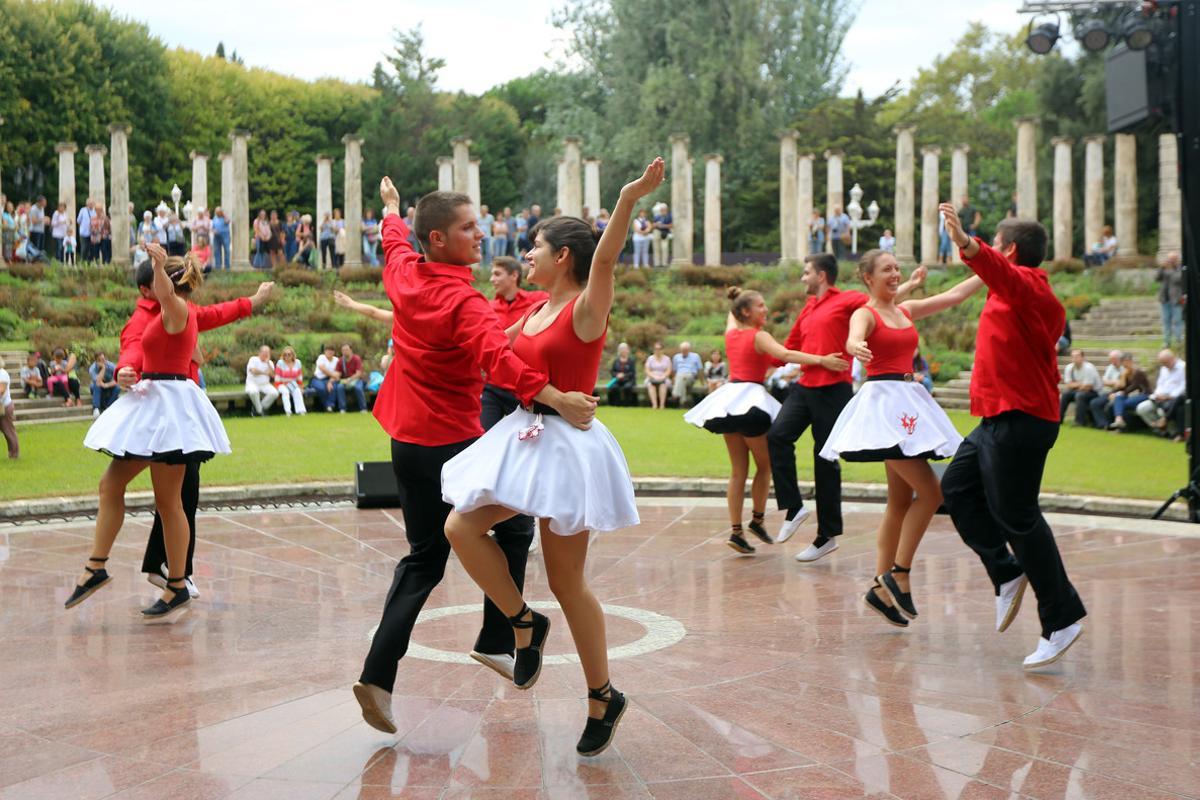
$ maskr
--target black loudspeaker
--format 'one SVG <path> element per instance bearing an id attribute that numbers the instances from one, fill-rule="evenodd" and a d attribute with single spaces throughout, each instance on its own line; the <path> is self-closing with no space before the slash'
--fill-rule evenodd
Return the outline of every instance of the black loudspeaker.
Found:
<path id="1" fill-rule="evenodd" d="M 403 500 L 391 462 L 357 462 L 355 470 L 355 487 L 356 507 L 361 508 L 396 508 L 401 507 Z"/>

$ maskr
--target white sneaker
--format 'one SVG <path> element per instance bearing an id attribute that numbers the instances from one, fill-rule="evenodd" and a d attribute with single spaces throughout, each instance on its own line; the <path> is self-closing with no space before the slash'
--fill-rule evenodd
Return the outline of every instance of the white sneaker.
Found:
<path id="1" fill-rule="evenodd" d="M 100 416 L 100 409 L 96 408 L 93 408 L 93 412 L 92 416 L 94 420 Z"/>
<path id="2" fill-rule="evenodd" d="M 1024 574 L 1001 585 L 999 593 L 996 597 L 996 630 L 1003 633 L 1010 625 L 1015 618 L 1020 608 L 1023 596 L 1029 581 Z"/>
<path id="3" fill-rule="evenodd" d="M 515 660 L 514 656 L 506 654 L 498 654 L 500 655 L 482 653 L 472 650 L 469 656 L 477 662 L 491 669 L 509 681 L 513 680 L 515 664 Z"/>
<path id="4" fill-rule="evenodd" d="M 376 729 L 388 733 L 396 733 L 397 729 L 391 710 L 391 694 L 380 687 L 364 683 L 358 682 L 353 685 L 353 693 L 360 705 L 364 720 L 367 724 Z"/>
<path id="5" fill-rule="evenodd" d="M 161 583 L 158 582 L 158 576 L 148 576 L 148 581 L 161 588 L 165 588 L 166 584 L 166 579 L 169 575 L 167 564 L 163 564 L 160 568 L 163 578 Z M 191 598 L 195 599 L 199 598 L 200 594 L 191 577 L 189 576 L 185 578 L 185 585 Z"/>
<path id="6" fill-rule="evenodd" d="M 539 552 L 540 548 L 540 533 L 535 532 L 528 551 L 530 554 Z"/>
<path id="7" fill-rule="evenodd" d="M 811 511 L 807 506 L 802 506 L 793 519 L 784 521 L 781 527 L 778 535 L 775 541 L 781 544 L 787 541 L 796 533 L 799 528 L 811 515 Z"/>
<path id="8" fill-rule="evenodd" d="M 811 543 L 806 549 L 795 556 L 796 561 L 804 563 L 814 562 L 828 555 L 838 549 L 838 543 L 836 538 L 830 538 L 826 543 L 818 547 Z"/>
<path id="9" fill-rule="evenodd" d="M 1049 639 L 1039 638 L 1038 648 L 1031 654 L 1025 658 L 1023 663 L 1025 669 L 1035 669 L 1049 665 L 1057 661 L 1071 646 L 1078 639 L 1082 632 L 1082 627 L 1080 623 L 1074 623 L 1065 628 L 1052 632 Z"/>

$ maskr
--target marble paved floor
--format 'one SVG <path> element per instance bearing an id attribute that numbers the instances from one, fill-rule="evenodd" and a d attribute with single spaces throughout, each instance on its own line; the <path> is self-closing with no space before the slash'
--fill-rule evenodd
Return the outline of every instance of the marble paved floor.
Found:
<path id="1" fill-rule="evenodd" d="M 479 594 L 455 561 L 426 608 L 468 607 L 418 624 L 414 638 L 422 655 L 402 662 L 395 697 L 399 734 L 386 736 L 362 724 L 351 692 L 396 559 L 406 551 L 397 513 L 341 507 L 203 514 L 195 577 L 203 595 L 174 627 L 142 626 L 136 614 L 155 594 L 136 572 L 148 520 L 131 517 L 110 562 L 115 582 L 71 613 L 61 608 L 90 544 L 89 523 L 56 523 L 0 528 L 0 799 L 343 800 L 490 798 L 707 800 L 711 798 L 1173 798 L 1200 795 L 1200 538 L 1188 525 L 1052 516 L 1068 568 L 1091 613 L 1083 637 L 1061 664 L 1035 675 L 1022 672 L 1021 659 L 1035 646 L 1039 628 L 1031 595 L 1011 630 L 994 633 L 993 598 L 978 564 L 943 517 L 934 520 L 913 574 L 920 619 L 904 632 L 885 625 L 861 603 L 872 569 L 877 506 L 848 505 L 843 546 L 827 560 L 805 567 L 791 558 L 813 531 L 741 559 L 722 544 L 724 511 L 719 501 L 647 499 L 641 503 L 642 525 L 594 541 L 589 576 L 601 602 L 621 607 L 608 617 L 615 684 L 633 700 L 614 747 L 597 759 L 581 760 L 572 751 L 586 712 L 579 664 L 555 658 L 534 690 L 521 693 L 474 663 L 456 663 L 475 638 Z M 539 556 L 529 569 L 530 597 L 551 601 Z M 566 625 L 556 623 L 549 653 L 571 653 Z"/>

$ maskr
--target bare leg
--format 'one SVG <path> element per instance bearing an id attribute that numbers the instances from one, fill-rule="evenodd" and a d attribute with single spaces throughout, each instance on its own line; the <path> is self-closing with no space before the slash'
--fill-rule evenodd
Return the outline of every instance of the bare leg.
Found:
<path id="1" fill-rule="evenodd" d="M 902 524 L 912 503 L 912 489 L 893 467 L 895 460 L 884 461 L 887 478 L 887 503 L 877 534 L 877 555 L 875 575 L 879 576 L 888 571 L 895 562 L 901 534 Z M 877 586 L 874 590 L 879 598 L 891 606 L 889 595 Z"/>
<path id="2" fill-rule="evenodd" d="M 728 433 L 723 435 L 731 463 L 731 472 L 727 487 L 727 504 L 731 525 L 741 525 L 744 500 L 745 485 L 748 474 L 749 451 L 746 445 L 746 440 L 739 434 Z M 755 507 L 760 508 L 756 503 Z"/>
<path id="3" fill-rule="evenodd" d="M 492 505 L 463 514 L 452 510 L 445 525 L 445 534 L 464 568 L 476 583 L 503 614 L 510 617 L 517 615 L 524 605 L 523 597 L 512 578 L 504 552 L 492 537 L 488 535 L 494 526 L 514 516 L 515 512 L 505 507 Z M 533 632 L 530 628 L 514 629 L 517 649 L 529 646 Z"/>
<path id="4" fill-rule="evenodd" d="M 752 485 L 752 510 L 756 512 L 765 512 L 768 499 L 772 474 L 767 439 L 766 435 L 754 437 L 743 437 L 745 444 L 753 456 L 756 470 Z"/>
<path id="5" fill-rule="evenodd" d="M 600 688 L 609 681 L 606 634 L 604 615 L 600 605 L 587 584 L 585 576 L 585 564 L 590 534 L 586 531 L 569 536 L 561 536 L 550 531 L 548 520 L 540 520 L 543 555 L 550 588 L 558 601 L 570 628 L 588 688 Z M 589 699 L 589 716 L 599 718 L 604 716 L 607 704 Z"/>
<path id="6" fill-rule="evenodd" d="M 927 461 L 910 459 L 886 462 L 890 471 L 894 471 L 917 495 L 903 518 L 898 545 L 892 562 L 902 567 L 911 567 L 918 547 L 932 519 L 942 502 L 940 482 Z M 909 574 L 896 572 L 893 577 L 904 592 L 911 592 Z"/>
<path id="7" fill-rule="evenodd" d="M 186 563 L 189 539 L 189 526 L 182 502 L 182 485 L 186 468 L 184 465 L 174 465 L 151 462 L 150 467 L 156 507 L 163 524 L 163 537 L 167 558 L 169 577 L 181 578 L 186 576 Z M 168 587 L 163 590 L 162 600 L 168 601 L 175 595 L 177 588 Z"/>
<path id="8" fill-rule="evenodd" d="M 98 493 L 99 499 L 92 554 L 94 558 L 88 560 L 88 565 L 94 568 L 104 567 L 104 563 L 93 559 L 103 559 L 108 557 L 117 536 L 123 524 L 125 509 L 124 499 L 127 484 L 149 465 L 149 461 L 137 460 L 113 459 L 100 480 Z M 82 586 L 92 576 L 84 571 L 76 583 Z"/>

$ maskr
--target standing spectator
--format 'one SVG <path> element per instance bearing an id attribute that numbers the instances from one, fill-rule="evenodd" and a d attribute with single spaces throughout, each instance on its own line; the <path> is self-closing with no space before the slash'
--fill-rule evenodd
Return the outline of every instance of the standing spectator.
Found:
<path id="1" fill-rule="evenodd" d="M 78 235 L 79 257 L 83 264 L 94 260 L 91 239 L 91 226 L 94 215 L 94 200 L 89 197 L 86 201 L 84 207 L 79 210 L 76 221 Z"/>
<path id="2" fill-rule="evenodd" d="M 632 360 L 629 345 L 622 341 L 618 346 L 616 356 L 611 366 L 611 380 L 609 384 L 609 406 L 636 406 L 635 388 L 636 384 L 636 363 Z"/>
<path id="3" fill-rule="evenodd" d="M 214 253 L 214 265 L 216 269 L 231 269 L 230 254 L 230 225 L 224 211 L 221 207 L 216 207 L 211 223 L 212 227 L 212 241 Z"/>
<path id="4" fill-rule="evenodd" d="M 365 384 L 362 358 L 354 353 L 350 344 L 346 343 L 341 348 L 342 356 L 338 362 L 337 369 L 341 376 L 340 382 L 343 388 L 342 401 L 340 410 L 344 413 L 346 404 L 345 396 L 346 390 L 352 390 L 355 395 L 360 413 L 364 413 L 368 411 L 365 393 Z"/>
<path id="5" fill-rule="evenodd" d="M 879 249 L 885 252 L 894 254 L 895 250 L 895 238 L 891 229 L 885 229 L 878 243 Z"/>
<path id="6" fill-rule="evenodd" d="M 60 202 L 56 210 L 51 218 L 51 235 L 54 242 L 54 247 L 55 259 L 59 261 L 64 261 L 64 249 L 63 244 L 67 235 L 67 230 L 70 219 L 67 213 L 67 208 L 66 204 Z"/>
<path id="7" fill-rule="evenodd" d="M 344 388 L 340 381 L 341 375 L 337 368 L 338 361 L 335 355 L 335 347 L 331 344 L 326 344 L 316 360 L 313 376 L 312 386 L 319 404 L 328 412 L 332 412 L 336 406 L 339 411 L 344 412 L 346 405 Z"/>
<path id="8" fill-rule="evenodd" d="M 646 208 L 640 208 L 634 221 L 632 238 L 633 244 L 633 268 L 652 267 L 650 259 L 650 247 L 653 235 L 652 223 L 648 216 Z"/>
<path id="9" fill-rule="evenodd" d="M 1169 435 L 1169 424 L 1175 423 L 1175 441 L 1182 441 L 1186 426 L 1185 419 L 1186 397 L 1186 363 L 1180 359 L 1169 349 L 1164 349 L 1157 355 L 1160 367 L 1153 394 L 1136 406 L 1137 413 L 1151 428 L 1160 431 L 1164 436 Z"/>
<path id="10" fill-rule="evenodd" d="M 976 208 L 971 205 L 969 196 L 965 195 L 962 198 L 961 205 L 958 210 L 959 218 L 967 234 L 972 237 L 979 235 L 979 229 L 982 219 L 982 214 Z"/>
<path id="11" fill-rule="evenodd" d="M 481 264 L 485 266 L 490 265 L 493 254 L 491 250 L 491 233 L 495 218 L 490 212 L 488 205 L 481 205 L 479 209 L 477 220 L 477 224 L 484 237 L 480 242 L 481 256 Z"/>
<path id="12" fill-rule="evenodd" d="M 47 387 L 51 396 L 58 395 L 64 399 L 66 407 L 77 407 L 80 403 L 80 385 L 78 380 L 74 375 L 77 363 L 76 356 L 72 354 L 68 356 L 63 348 L 56 348 L 53 352 L 52 360 L 49 365 L 49 377 L 47 381 Z"/>
<path id="13" fill-rule="evenodd" d="M 118 397 L 120 391 L 116 380 L 114 363 L 108 362 L 103 352 L 96 352 L 93 364 L 89 366 L 91 400 L 93 411 L 93 418 L 99 417 Z"/>
<path id="14" fill-rule="evenodd" d="M 169 256 L 177 256 L 182 257 L 186 255 L 188 249 L 188 245 L 183 225 L 177 215 L 170 213 L 164 231 L 166 238 L 166 249 Z"/>
<path id="15" fill-rule="evenodd" d="M 194 237 L 194 244 L 191 252 L 200 264 L 205 265 L 203 269 L 205 273 L 211 271 L 212 250 L 207 234 L 196 234 Z"/>
<path id="16" fill-rule="evenodd" d="M 91 224 L 91 236 L 90 236 L 92 260 L 107 264 L 111 263 L 112 257 L 111 223 L 102 205 L 96 203 Z"/>
<path id="17" fill-rule="evenodd" d="M 939 240 L 937 258 L 939 264 L 944 265 L 949 263 L 952 253 L 951 241 L 946 226 L 945 215 L 939 212 L 938 223 L 938 232 Z"/>
<path id="18" fill-rule="evenodd" d="M 815 208 L 808 223 L 809 229 L 808 239 L 809 245 L 809 254 L 816 254 L 824 251 L 826 235 L 826 223 L 819 210 Z"/>
<path id="19" fill-rule="evenodd" d="M 76 265 L 77 241 L 73 222 L 68 221 L 66 235 L 62 242 L 63 255 L 62 260 L 65 265 L 73 267 Z"/>
<path id="20" fill-rule="evenodd" d="M 1136 409 L 1143 402 L 1149 399 L 1151 391 L 1149 380 L 1145 372 L 1137 367 L 1132 354 L 1127 352 L 1122 354 L 1122 374 L 1120 382 L 1112 394 L 1112 409 L 1113 419 L 1107 428 L 1118 433 L 1126 428 L 1125 413 L 1127 409 Z"/>
<path id="21" fill-rule="evenodd" d="M 933 388 L 933 383 L 928 362 L 923 356 L 919 348 L 914 351 L 912 368 L 913 380 L 922 384 L 931 395 Z"/>
<path id="22" fill-rule="evenodd" d="M 213 240 L 213 222 L 204 208 L 199 208 L 190 223 L 192 238 L 192 249 L 194 253 L 198 249 L 199 239 L 203 236 L 209 249 L 208 260 L 201 263 L 204 267 L 211 268 L 211 247 Z"/>
<path id="23" fill-rule="evenodd" d="M 536 224 L 532 221 L 530 209 L 523 209 L 517 218 L 516 233 L 516 241 L 517 249 L 516 253 L 523 257 L 525 253 L 530 249 L 528 239 L 528 232 L 532 224 Z"/>
<path id="24" fill-rule="evenodd" d="M 249 398 L 252 405 L 252 416 L 263 416 L 273 403 L 279 397 L 279 392 L 273 383 L 274 371 L 274 363 L 271 359 L 271 351 L 269 346 L 263 345 L 256 356 L 252 356 L 247 362 L 245 391 Z"/>
<path id="25" fill-rule="evenodd" d="M 303 371 L 302 364 L 297 360 L 294 349 L 289 345 L 283 349 L 281 359 L 275 363 L 274 372 L 274 384 L 279 393 L 284 411 L 286 416 L 290 416 L 294 413 L 301 416 L 306 413 L 303 391 Z"/>
<path id="26" fill-rule="evenodd" d="M 518 255 L 517 246 L 517 227 L 518 219 L 510 207 L 505 207 L 504 211 L 504 215 L 507 225 L 506 254 L 515 257 Z M 411 235 L 415 236 L 415 232 Z"/>
<path id="27" fill-rule="evenodd" d="M 273 269 L 281 267 L 285 264 L 284 255 L 284 235 L 283 226 L 277 210 L 271 210 L 268 223 L 270 236 L 267 242 L 267 250 L 270 260 L 270 264 Z"/>
<path id="28" fill-rule="evenodd" d="M 17 231 L 16 216 L 13 205 L 10 201 L 5 201 L 0 208 L 0 261 L 13 261 L 16 247 Z M 61 260 L 61 253 L 58 258 Z"/>
<path id="29" fill-rule="evenodd" d="M 43 196 L 39 196 L 29 212 L 29 233 L 30 239 L 39 250 L 44 251 L 46 247 L 45 234 L 46 217 L 45 210 L 48 200 Z"/>
<path id="30" fill-rule="evenodd" d="M 1067 408 L 1073 401 L 1075 405 L 1075 426 L 1088 426 L 1088 417 L 1091 401 L 1095 399 L 1103 386 L 1100 375 L 1094 365 L 1086 361 L 1082 350 L 1074 348 L 1071 352 L 1071 363 L 1064 367 L 1062 390 L 1060 398 L 1060 425 L 1064 421 Z"/>
<path id="31" fill-rule="evenodd" d="M 295 210 L 287 212 L 286 221 L 283 227 L 284 243 L 284 258 L 285 262 L 290 263 L 294 260 L 299 248 L 299 239 L 298 235 L 299 221 L 299 213 Z"/>
<path id="32" fill-rule="evenodd" d="M 1183 344 L 1183 309 L 1185 302 L 1182 270 L 1180 266 L 1180 255 L 1176 252 L 1169 252 L 1166 257 L 1163 264 L 1156 272 L 1156 279 L 1160 284 L 1158 298 L 1162 312 L 1164 348 L 1170 348 L 1174 343 Z"/>
<path id="33" fill-rule="evenodd" d="M 368 264 L 375 267 L 379 266 L 379 256 L 378 251 L 380 239 L 380 228 L 375 216 L 373 209 L 367 208 L 363 218 L 362 239 L 363 254 Z"/>
<path id="34" fill-rule="evenodd" d="M 5 367 L 4 361 L 0 358 L 0 430 L 7 442 L 8 454 L 9 459 L 17 459 L 19 455 L 19 442 L 15 428 L 13 400 L 11 394 L 11 378 Z"/>
<path id="35" fill-rule="evenodd" d="M 1073 339 L 1069 322 L 1069 320 L 1065 323 L 1063 332 L 1059 338 L 1056 346 L 1058 355 L 1064 355 L 1070 352 Z"/>
<path id="36" fill-rule="evenodd" d="M 850 218 L 842 209 L 841 205 L 835 205 L 827 221 L 829 238 L 836 258 L 840 261 L 850 257 L 849 246 L 851 241 L 850 232 Z"/>
<path id="37" fill-rule="evenodd" d="M 321 256 L 321 268 L 326 269 L 332 269 L 336 264 L 335 242 L 336 238 L 336 232 L 330 212 L 325 212 L 319 228 L 318 239 Z"/>
<path id="38" fill-rule="evenodd" d="M 159 205 L 156 208 L 156 216 L 152 219 L 156 233 L 157 243 L 166 248 L 168 241 L 167 228 L 170 222 L 170 210 L 165 203 L 160 201 Z"/>
<path id="39" fill-rule="evenodd" d="M 496 217 L 492 225 L 490 232 L 484 231 L 491 236 L 491 254 L 493 259 L 507 254 L 507 248 L 509 228 L 509 220 L 502 211 Z"/>
<path id="40" fill-rule="evenodd" d="M 728 366 L 724 361 L 720 350 L 713 350 L 709 360 L 704 365 L 704 371 L 707 387 L 707 392 L 711 393 L 728 381 Z"/>
<path id="41" fill-rule="evenodd" d="M 672 394 L 681 408 L 690 401 L 690 390 L 703 368 L 699 355 L 691 351 L 690 343 L 685 341 L 680 344 L 679 352 L 672 357 L 672 373 L 674 380 Z"/>
<path id="42" fill-rule="evenodd" d="M 269 264 L 269 244 L 271 237 L 270 223 L 265 209 L 260 209 L 253 223 L 254 243 L 254 251 L 252 266 L 258 269 L 266 268 Z"/>
<path id="43" fill-rule="evenodd" d="M 661 409 L 665 408 L 672 361 L 663 351 L 663 346 L 661 342 L 654 342 L 652 355 L 648 357 L 645 366 L 647 391 L 653 409 Z"/>
<path id="44" fill-rule="evenodd" d="M 333 227 L 335 236 L 334 241 L 335 266 L 340 267 L 344 265 L 347 242 L 346 241 L 345 224 L 340 209 L 336 208 L 333 211 Z"/>
<path id="45" fill-rule="evenodd" d="M 1084 264 L 1090 266 L 1099 266 L 1104 264 L 1116 253 L 1119 243 L 1111 225 L 1106 225 L 1102 228 L 1101 239 L 1093 244 L 1091 251 L 1083 256 Z"/>
<path id="46" fill-rule="evenodd" d="M 652 220 L 654 231 L 653 249 L 654 267 L 665 267 L 670 265 L 672 230 L 673 232 L 673 217 L 667 203 L 661 202 L 654 206 Z"/>
<path id="47" fill-rule="evenodd" d="M 39 391 L 49 394 L 45 383 L 48 378 L 48 368 L 40 359 L 37 353 L 28 353 L 26 364 L 20 369 L 20 378 L 26 399 L 36 399 Z"/>

